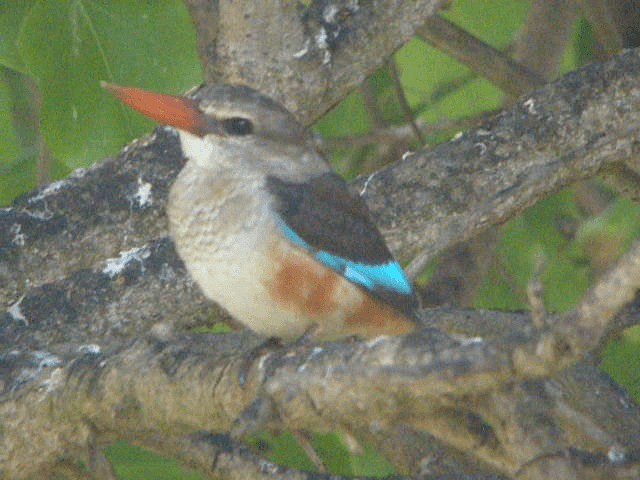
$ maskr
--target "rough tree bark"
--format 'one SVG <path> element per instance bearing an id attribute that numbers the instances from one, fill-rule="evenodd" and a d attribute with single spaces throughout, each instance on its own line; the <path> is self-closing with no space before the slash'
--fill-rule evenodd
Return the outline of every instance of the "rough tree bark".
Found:
<path id="1" fill-rule="evenodd" d="M 246 450 L 236 438 L 262 428 L 309 430 L 348 430 L 374 444 L 404 475 L 428 478 L 520 479 L 633 478 L 640 476 L 640 409 L 594 365 L 588 356 L 610 332 L 639 322 L 640 245 L 637 241 L 619 262 L 594 284 L 575 309 L 562 316 L 431 308 L 422 312 L 424 328 L 408 337 L 276 348 L 253 358 L 261 339 L 245 331 L 222 335 L 189 333 L 189 327 L 221 321 L 226 314 L 204 300 L 188 277 L 167 236 L 163 208 L 169 185 L 183 163 L 174 132 L 160 127 L 153 134 L 130 144 L 118 155 L 15 201 L 14 206 L 0 211 L 0 299 L 7 309 L 0 317 L 0 478 L 29 478 L 57 471 L 81 477 L 73 462 L 84 459 L 96 478 L 112 478 L 99 447 L 118 437 L 171 456 L 213 478 L 325 478 L 271 465 Z M 508 219 L 541 198 L 577 180 L 625 167 L 638 180 L 640 131 L 640 52 L 636 49 L 574 72 L 516 102 L 511 108 L 448 143 L 420 151 L 352 185 L 368 202 L 393 251 L 401 258 L 430 257 L 442 249 Z M 279 97 L 307 123 L 325 111 L 408 38 L 440 2 L 372 2 L 355 10 L 352 2 L 337 2 L 339 15 L 325 10 L 326 2 L 315 2 L 305 11 L 275 1 L 265 12 L 257 5 L 244 17 L 233 2 L 216 3 L 217 18 L 233 18 L 226 30 L 207 24 L 205 2 L 190 2 L 200 30 L 200 47 L 212 78 L 240 79 Z M 287 18 L 295 39 L 267 38 L 275 18 Z M 329 44 L 317 43 L 318 27 L 338 32 Z M 246 47 L 259 33 L 268 48 Z M 244 387 L 239 383 L 239 371 L 250 366 Z"/>

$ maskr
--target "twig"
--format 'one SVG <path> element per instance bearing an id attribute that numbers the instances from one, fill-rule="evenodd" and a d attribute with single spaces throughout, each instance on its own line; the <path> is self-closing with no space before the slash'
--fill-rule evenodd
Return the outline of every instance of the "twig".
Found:
<path id="1" fill-rule="evenodd" d="M 544 79 L 501 52 L 497 50 L 440 16 L 436 15 L 429 18 L 422 27 L 418 28 L 416 32 L 419 36 L 439 49 L 452 56 L 462 63 L 486 78 L 512 96 L 518 96 L 525 92 L 530 91 L 544 84 Z"/>
<path id="2" fill-rule="evenodd" d="M 417 124 L 412 111 L 406 99 L 397 68 L 395 60 L 392 57 L 388 63 L 396 96 L 403 114 L 406 122 L 410 125 L 414 133 L 421 145 L 425 144 L 424 138 Z"/>
<path id="3" fill-rule="evenodd" d="M 544 289 L 542 284 L 541 277 L 544 268 L 545 262 L 543 255 L 541 254 L 535 257 L 535 266 L 533 274 L 528 283 L 527 288 L 527 296 L 534 325 L 538 328 L 543 328 L 547 319 L 547 312 L 544 303 Z"/>

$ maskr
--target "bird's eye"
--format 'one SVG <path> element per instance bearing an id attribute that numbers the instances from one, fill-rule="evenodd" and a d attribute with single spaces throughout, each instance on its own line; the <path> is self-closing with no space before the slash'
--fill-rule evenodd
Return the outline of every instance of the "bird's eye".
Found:
<path id="1" fill-rule="evenodd" d="M 253 131 L 253 123 L 248 119 L 240 117 L 234 117 L 225 119 L 221 122 L 224 130 L 228 135 L 242 136 L 251 134 Z"/>

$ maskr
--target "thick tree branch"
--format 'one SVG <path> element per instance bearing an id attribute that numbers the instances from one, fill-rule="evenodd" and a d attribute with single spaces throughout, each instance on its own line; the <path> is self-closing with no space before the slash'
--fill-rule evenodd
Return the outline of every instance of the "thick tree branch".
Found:
<path id="1" fill-rule="evenodd" d="M 554 353 L 560 361 L 547 361 L 548 351 L 540 349 L 539 359 L 533 354 L 527 359 L 537 366 L 544 362 L 545 370 L 522 364 L 522 355 L 548 343 L 549 332 L 523 326 L 517 315 L 511 315 L 514 326 L 493 339 L 452 339 L 429 329 L 409 338 L 389 338 L 368 342 L 335 344 L 269 351 L 254 361 L 246 385 L 240 386 L 239 376 L 247 355 L 252 355 L 253 340 L 247 343 L 247 334 L 173 336 L 167 339 L 145 336 L 111 354 L 87 352 L 66 363 L 50 360 L 44 365 L 41 358 L 15 358 L 14 362 L 40 362 L 10 384 L 0 409 L 0 415 L 11 434 L 1 437 L 0 460 L 5 476 L 33 473 L 44 466 L 33 461 L 28 470 L 24 463 L 30 457 L 46 464 L 62 452 L 83 444 L 96 431 L 108 438 L 117 434 L 143 445 L 171 442 L 176 433 L 203 430 L 222 433 L 237 428 L 240 420 L 244 432 L 266 427 L 314 430 L 370 428 L 373 418 L 382 430 L 398 422 L 426 431 L 450 445 L 464 451 L 488 434 L 492 441 L 474 454 L 504 471 L 512 473 L 530 462 L 574 446 L 575 439 L 561 422 L 578 427 L 581 415 L 564 399 L 562 412 L 552 413 L 560 404 L 542 393 L 546 387 L 538 382 L 522 384 L 513 380 L 549 375 L 581 352 L 564 350 Z M 624 427 L 613 431 L 604 424 L 588 445 L 605 451 L 617 445 L 625 451 L 640 448 L 637 432 L 640 427 L 640 412 L 628 402 Z M 527 421 L 539 422 L 541 415 L 548 419 L 537 425 L 533 439 Z M 527 442 L 510 449 L 515 434 Z M 457 315 L 473 318 L 477 313 L 468 310 Z M 532 415 L 514 410 L 526 404 Z M 514 432 L 513 418 L 525 423 Z M 607 402 L 619 403 L 619 399 L 608 397 Z"/>
<path id="2" fill-rule="evenodd" d="M 234 1 L 220 0 L 217 5 L 217 18 L 225 19 L 213 30 L 211 26 L 210 10 L 203 8 L 203 0 L 188 0 L 199 33 L 201 57 L 207 82 L 239 82 L 247 84 L 277 99 L 305 121 L 316 119 L 363 81 L 373 71 L 383 65 L 387 58 L 413 35 L 416 28 L 445 2 L 441 0 L 422 0 L 410 2 L 395 0 L 378 0 L 367 2 L 355 2 L 348 0 L 326 1 L 313 1 L 308 8 L 301 9 L 300 2 L 274 0 L 246 3 L 240 9 Z"/>

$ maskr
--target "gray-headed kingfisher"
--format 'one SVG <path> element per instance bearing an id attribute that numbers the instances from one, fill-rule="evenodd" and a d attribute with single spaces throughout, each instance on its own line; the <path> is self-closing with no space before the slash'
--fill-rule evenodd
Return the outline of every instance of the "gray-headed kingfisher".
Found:
<path id="1" fill-rule="evenodd" d="M 136 88 L 102 84 L 117 97 L 148 117 L 177 129 L 187 162 L 171 188 L 167 208 L 171 235 L 188 271 L 207 297 L 221 305 L 238 321 L 259 334 L 291 341 L 311 330 L 313 338 L 324 340 L 356 335 L 366 337 L 407 333 L 415 328 L 416 295 L 402 268 L 392 256 L 361 198 L 350 193 L 344 180 L 332 170 L 300 123 L 280 104 L 248 87 L 229 85 L 201 86 L 182 96 L 163 95 Z"/>

